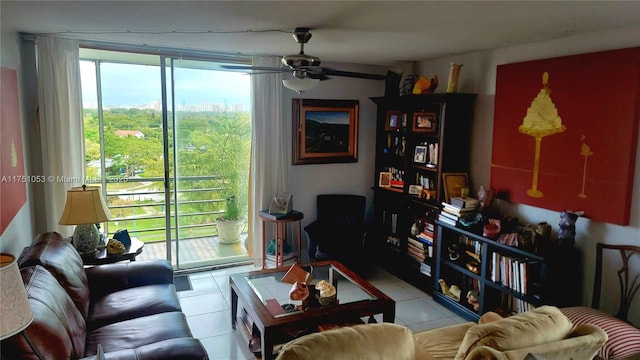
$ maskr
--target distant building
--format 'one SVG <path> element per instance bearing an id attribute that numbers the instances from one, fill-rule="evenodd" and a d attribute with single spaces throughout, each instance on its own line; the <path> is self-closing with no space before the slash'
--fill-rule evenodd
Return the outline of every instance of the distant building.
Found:
<path id="1" fill-rule="evenodd" d="M 139 139 L 143 139 L 145 136 L 142 132 L 135 130 L 115 130 L 115 135 L 122 138 L 122 137 L 126 137 L 130 136 L 135 137 Z"/>
<path id="2" fill-rule="evenodd" d="M 91 160 L 86 164 L 87 168 L 92 168 L 96 169 L 96 175 L 100 176 L 101 174 L 102 176 L 101 169 L 101 161 L 99 160 Z M 111 169 L 113 165 L 113 159 L 109 158 L 105 158 L 105 170 L 107 174 L 110 173 Z"/>

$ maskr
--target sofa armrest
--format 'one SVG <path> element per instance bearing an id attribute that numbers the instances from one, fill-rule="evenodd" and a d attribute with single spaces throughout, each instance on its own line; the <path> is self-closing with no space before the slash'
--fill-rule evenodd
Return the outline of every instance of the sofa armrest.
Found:
<path id="1" fill-rule="evenodd" d="M 173 283 L 173 269 L 169 261 L 165 260 L 146 260 L 144 261 L 125 262 L 113 264 L 100 265 L 85 269 L 87 275 L 90 291 L 90 295 L 94 299 L 116 291 L 139 286 L 158 284 L 169 284 Z"/>
<path id="2" fill-rule="evenodd" d="M 282 347 L 276 360 L 314 360 L 337 359 L 380 359 L 411 360 L 415 359 L 415 351 L 413 337 L 410 330 L 406 327 L 391 323 L 381 323 L 377 324 L 365 324 L 338 328 L 316 333 L 309 334 L 291 341 Z"/>
<path id="3" fill-rule="evenodd" d="M 199 340 L 194 338 L 177 338 L 157 342 L 152 344 L 141 346 L 135 349 L 126 349 L 105 353 L 105 357 L 109 360 L 151 360 L 158 359 L 169 360 L 173 359 L 180 360 L 207 360 L 208 356 L 203 346 Z M 98 356 L 88 356 L 79 360 L 96 360 Z"/>

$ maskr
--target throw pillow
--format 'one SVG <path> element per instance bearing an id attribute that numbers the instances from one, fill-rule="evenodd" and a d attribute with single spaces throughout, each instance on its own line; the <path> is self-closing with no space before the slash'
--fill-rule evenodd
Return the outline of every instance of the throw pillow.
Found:
<path id="1" fill-rule="evenodd" d="M 499 351 L 504 351 L 525 348 L 563 339 L 571 333 L 572 325 L 568 318 L 564 316 L 558 308 L 551 306 L 543 306 L 534 310 L 475 326 L 468 330 L 460 346 L 455 359 L 459 360 L 463 359 L 475 348 L 481 346 L 487 346 Z"/>

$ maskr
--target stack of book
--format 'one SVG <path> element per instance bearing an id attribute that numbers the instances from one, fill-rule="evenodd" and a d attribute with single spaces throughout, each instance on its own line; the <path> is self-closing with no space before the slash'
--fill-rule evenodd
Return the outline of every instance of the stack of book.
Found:
<path id="1" fill-rule="evenodd" d="M 519 258 L 505 255 L 493 251 L 491 261 L 490 276 L 490 280 L 522 294 L 529 295 L 532 288 L 536 288 L 537 276 L 540 271 L 540 264 L 537 260 Z"/>
<path id="2" fill-rule="evenodd" d="M 442 202 L 443 207 L 441 212 L 438 218 L 441 221 L 455 226 L 461 216 L 471 213 L 477 212 L 479 208 L 480 204 L 479 200 L 474 198 L 466 197 L 453 197 L 450 199 L 450 203 Z"/>
<path id="3" fill-rule="evenodd" d="M 423 243 L 413 238 L 409 237 L 408 242 L 407 254 L 412 258 L 419 263 L 423 263 L 427 256 L 426 251 L 427 253 L 426 244 Z"/>
<path id="4" fill-rule="evenodd" d="M 284 254 L 283 257 L 283 264 L 280 266 L 289 266 L 297 262 L 297 257 L 296 252 L 292 251 L 289 252 Z M 267 253 L 265 256 L 265 266 L 268 268 L 275 268 L 276 266 L 276 255 Z"/>
<path id="5" fill-rule="evenodd" d="M 425 221 L 423 230 L 414 237 L 408 237 L 407 248 L 407 252 L 410 257 L 416 261 L 419 267 L 419 271 L 425 275 L 431 276 L 431 266 L 427 260 L 433 257 L 434 241 L 434 224 Z"/>

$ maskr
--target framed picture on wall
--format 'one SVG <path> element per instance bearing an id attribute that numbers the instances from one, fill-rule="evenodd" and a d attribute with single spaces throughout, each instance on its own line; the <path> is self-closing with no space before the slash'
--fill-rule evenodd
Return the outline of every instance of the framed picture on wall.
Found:
<path id="1" fill-rule="evenodd" d="M 358 136 L 358 122 L 359 104 L 358 100 L 292 99 L 293 138 L 293 165 L 309 164 L 357 162 Z"/>

